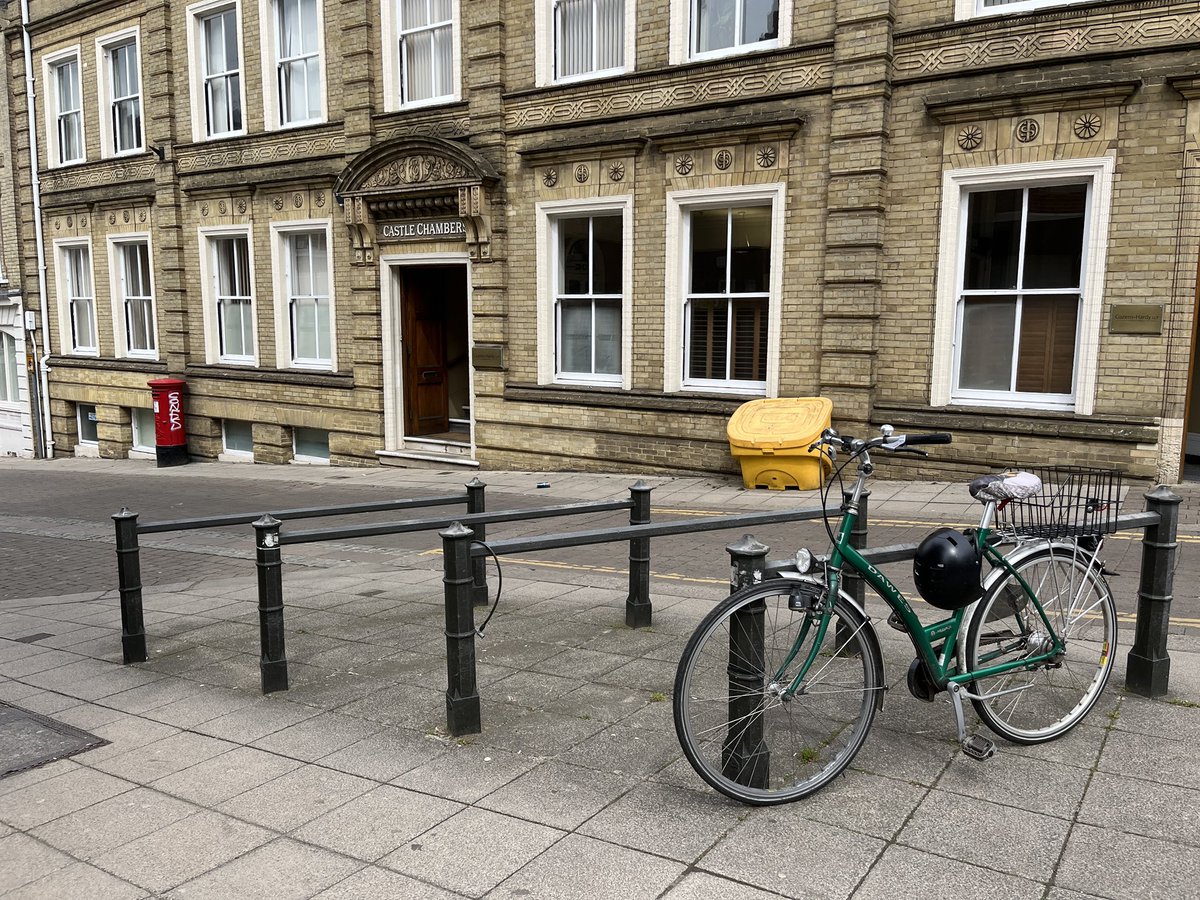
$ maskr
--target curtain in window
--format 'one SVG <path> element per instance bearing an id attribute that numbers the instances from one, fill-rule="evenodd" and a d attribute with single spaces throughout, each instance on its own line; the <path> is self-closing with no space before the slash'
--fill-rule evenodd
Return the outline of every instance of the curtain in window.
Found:
<path id="1" fill-rule="evenodd" d="M 234 11 L 230 9 L 202 19 L 202 30 L 204 46 L 206 110 L 209 136 L 242 130 L 238 37 Z"/>
<path id="2" fill-rule="evenodd" d="M 19 390 L 16 347 L 15 339 L 8 333 L 0 332 L 0 402 L 17 402 L 19 398 Z"/>
<path id="3" fill-rule="evenodd" d="M 249 358 L 253 356 L 253 314 L 248 255 L 248 240 L 243 237 L 213 239 L 216 268 L 218 325 L 221 357 Z"/>
<path id="4" fill-rule="evenodd" d="M 451 95 L 453 75 L 453 13 L 452 0 L 399 0 L 400 58 L 403 102 L 415 102 Z"/>
<path id="5" fill-rule="evenodd" d="M 280 85 L 281 117 L 284 124 L 319 119 L 321 110 L 319 39 L 316 0 L 277 0 L 278 60 Z"/>
<path id="6" fill-rule="evenodd" d="M 155 339 L 153 317 L 153 303 L 151 293 L 148 246 L 143 243 L 121 245 L 123 287 L 125 296 L 127 342 L 128 350 L 150 352 L 155 351 Z"/>
<path id="7" fill-rule="evenodd" d="M 292 334 L 294 361 L 311 362 L 331 362 L 331 340 L 328 283 L 328 263 L 325 234 L 321 232 L 290 236 Z"/>
<path id="8" fill-rule="evenodd" d="M 141 117 L 138 60 L 135 42 L 130 42 L 110 49 L 112 93 L 112 121 L 114 148 L 117 153 L 141 148 Z"/>
<path id="9" fill-rule="evenodd" d="M 92 287 L 88 251 L 82 247 L 72 247 L 65 251 L 67 282 L 72 328 L 73 350 L 93 350 L 97 348 L 95 331 Z"/>
<path id="10" fill-rule="evenodd" d="M 623 64 L 624 0 L 557 0 L 555 5 L 557 53 L 557 76 L 564 77 L 616 68 Z"/>
<path id="11" fill-rule="evenodd" d="M 71 60 L 60 64 L 55 69 L 58 110 L 59 163 L 83 159 L 82 134 L 82 124 L 80 110 L 80 92 L 78 60 Z"/>

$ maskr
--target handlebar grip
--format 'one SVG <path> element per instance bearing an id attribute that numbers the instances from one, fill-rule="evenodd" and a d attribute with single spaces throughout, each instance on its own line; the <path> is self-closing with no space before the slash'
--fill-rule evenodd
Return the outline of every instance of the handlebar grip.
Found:
<path id="1" fill-rule="evenodd" d="M 907 434 L 905 440 L 905 445 L 932 444 L 948 444 L 952 443 L 952 435 L 948 433 L 932 433 L 930 434 Z"/>

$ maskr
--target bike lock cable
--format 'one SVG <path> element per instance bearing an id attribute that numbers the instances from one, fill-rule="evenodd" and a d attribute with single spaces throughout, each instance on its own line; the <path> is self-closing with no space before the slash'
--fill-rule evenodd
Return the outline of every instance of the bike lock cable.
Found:
<path id="1" fill-rule="evenodd" d="M 475 627 L 475 632 L 480 638 L 484 638 L 484 631 L 497 609 L 503 586 L 503 579 L 502 568 L 498 557 L 494 550 L 485 542 L 480 540 L 472 540 L 471 545 L 480 545 L 495 563 L 497 574 L 497 591 L 491 608 L 481 625 Z"/>

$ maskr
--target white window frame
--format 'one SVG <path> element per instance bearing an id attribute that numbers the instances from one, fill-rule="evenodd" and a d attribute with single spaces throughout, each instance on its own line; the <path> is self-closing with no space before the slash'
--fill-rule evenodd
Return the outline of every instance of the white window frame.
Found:
<path id="1" fill-rule="evenodd" d="M 382 67 L 385 107 L 388 112 L 454 103 L 462 100 L 462 39 L 461 0 L 452 0 L 452 92 L 445 95 L 418 101 L 405 101 L 401 87 L 399 18 L 397 8 L 398 0 L 380 0 L 381 32 L 384 43 L 382 50 Z"/>
<path id="2" fill-rule="evenodd" d="M 157 305 L 154 266 L 154 253 L 150 234 L 146 232 L 117 234 L 108 238 L 108 254 L 113 317 L 113 331 L 117 357 L 151 360 L 158 360 L 161 346 L 157 317 Z M 127 320 L 124 264 L 122 250 L 123 246 L 140 243 L 146 245 L 148 273 L 150 284 L 150 322 L 154 339 L 154 350 L 130 349 L 127 333 Z"/>
<path id="3" fill-rule="evenodd" d="M 943 175 L 942 205 L 936 310 L 930 396 L 932 406 L 964 405 L 1061 410 L 1072 410 L 1079 415 L 1091 415 L 1094 408 L 1098 365 L 1103 298 L 1115 158 L 1111 156 L 948 170 Z M 1083 243 L 1083 274 L 1077 332 L 1074 389 L 1071 397 L 1013 392 L 964 392 L 954 390 L 957 377 L 956 347 L 959 336 L 959 289 L 962 283 L 967 220 L 967 194 L 972 189 L 1011 189 L 1091 180 Z"/>
<path id="4" fill-rule="evenodd" d="M 1088 1 L 1086 0 L 1017 0 L 997 6 L 986 7 L 983 0 L 955 0 L 955 17 L 957 21 L 976 18 L 1021 14 L 1047 8 L 1066 6 Z"/>
<path id="5" fill-rule="evenodd" d="M 0 329 L 0 366 L 3 370 L 5 386 L 9 397 L 0 396 L 0 408 L 9 411 L 19 411 L 22 407 L 22 385 L 26 383 L 26 374 L 23 362 L 24 358 L 23 342 L 19 338 L 19 331 Z M 12 363 L 11 368 L 4 349 L 5 344 L 12 344 Z"/>
<path id="6" fill-rule="evenodd" d="M 694 51 L 694 28 L 696 0 L 671 0 L 670 18 L 669 61 L 673 66 L 691 61 L 709 60 L 790 46 L 792 42 L 791 38 L 794 0 L 779 0 L 778 36 L 774 39 L 703 52 Z"/>
<path id="7" fill-rule="evenodd" d="M 296 220 L 271 224 L 272 269 L 275 274 L 273 280 L 275 287 L 274 300 L 276 328 L 276 364 L 278 368 L 284 368 L 334 372 L 338 370 L 337 314 L 335 262 L 331 219 Z M 291 272 L 288 240 L 293 234 L 321 231 L 325 233 L 328 270 L 330 361 L 301 359 L 294 358 L 291 322 Z"/>
<path id="8" fill-rule="evenodd" d="M 557 30 L 555 10 L 557 0 L 537 0 L 534 10 L 535 44 L 535 84 L 540 87 L 555 84 L 563 84 L 585 81 L 633 72 L 636 68 L 636 14 L 637 0 L 624 0 L 624 17 L 622 59 L 622 66 L 561 77 L 556 76 L 557 64 Z"/>
<path id="9" fill-rule="evenodd" d="M 245 56 L 245 36 L 241 4 L 241 0 L 207 0 L 187 7 L 186 13 L 188 25 L 187 34 L 189 65 L 191 76 L 189 82 L 193 140 L 197 142 L 221 140 L 246 134 L 248 117 Z M 208 134 L 208 124 L 206 56 L 204 52 L 204 45 L 202 19 L 227 10 L 233 10 L 238 34 L 238 54 L 239 98 L 242 122 L 239 129 Z"/>
<path id="10" fill-rule="evenodd" d="M 231 449 L 228 444 L 227 429 L 226 423 L 231 420 L 222 419 L 222 451 L 218 456 L 218 461 L 233 462 L 254 462 L 254 456 L 253 449 L 249 451 Z M 251 427 L 251 446 L 253 447 L 253 425 L 249 422 L 244 422 Z M 232 420 L 236 421 L 246 421 L 244 420 Z"/>
<path id="11" fill-rule="evenodd" d="M 57 239 L 53 242 L 59 317 L 59 341 L 64 354 L 82 356 L 96 357 L 100 356 L 94 255 L 90 238 Z M 75 339 L 73 299 L 66 256 L 70 250 L 86 250 L 88 261 L 88 273 L 91 284 L 91 299 L 92 329 L 96 346 L 90 347 L 77 345 Z"/>
<path id="12" fill-rule="evenodd" d="M 632 359 L 633 203 L 631 194 L 586 200 L 545 201 L 536 204 L 537 287 L 538 303 L 537 332 L 538 360 L 538 381 L 542 384 L 554 383 L 580 385 L 618 386 L 628 391 L 632 386 Z M 557 371 L 556 275 L 558 264 L 557 230 L 554 226 L 557 219 L 593 216 L 618 212 L 622 219 L 621 372 L 619 376 L 570 374 L 560 376 Z"/>
<path id="13" fill-rule="evenodd" d="M 664 392 L 690 391 L 773 397 L 778 396 L 785 215 L 786 184 L 775 184 L 673 191 L 667 193 L 666 240 L 665 254 L 666 264 L 664 321 Z M 690 273 L 690 249 L 689 212 L 695 209 L 771 205 L 771 242 L 770 287 L 768 291 L 768 338 L 765 383 L 733 381 L 725 382 L 689 379 L 685 377 L 687 328 L 685 311 Z"/>
<path id="14" fill-rule="evenodd" d="M 145 149 L 145 111 L 143 101 L 143 69 L 141 57 L 140 30 L 137 26 L 100 37 L 96 42 L 96 48 L 98 104 L 100 115 L 101 157 L 121 156 L 142 153 Z M 137 69 L 137 93 L 121 97 L 115 96 L 113 80 L 113 51 L 131 43 L 133 47 L 133 56 Z M 123 149 L 117 149 L 118 137 L 115 119 L 116 103 L 135 99 L 137 107 L 138 125 L 136 146 Z"/>
<path id="15" fill-rule="evenodd" d="M 94 403 L 76 403 L 77 444 L 92 448 L 98 448 L 99 443 L 98 434 L 99 419 L 98 418 L 98 406 Z M 97 416 L 96 422 L 97 436 L 95 440 L 85 439 L 83 437 L 84 407 L 90 407 Z"/>
<path id="16" fill-rule="evenodd" d="M 153 458 L 156 454 L 156 433 L 152 409 L 148 408 L 130 407 L 131 435 L 131 445 L 130 458 Z M 143 433 L 143 429 L 138 424 L 138 412 L 150 413 L 149 435 Z M 145 443 L 148 436 L 150 443 Z"/>
<path id="17" fill-rule="evenodd" d="M 273 130 L 295 128 L 324 122 L 328 120 L 327 62 L 324 37 L 324 0 L 315 0 L 317 39 L 316 58 L 318 62 L 320 87 L 320 108 L 316 115 L 302 120 L 286 121 L 280 73 L 282 62 L 279 47 L 279 0 L 259 0 L 260 21 L 263 25 L 260 34 L 263 86 L 272 86 L 264 91 L 266 129 Z"/>
<path id="18" fill-rule="evenodd" d="M 203 227 L 199 231 L 199 248 L 201 268 L 206 361 L 210 363 L 249 366 L 259 366 L 258 307 L 256 273 L 253 236 L 250 226 Z M 217 267 L 215 240 L 223 238 L 243 238 L 247 241 L 248 274 L 250 290 L 253 353 L 248 355 L 222 354 L 221 318 L 219 308 L 219 273 Z"/>
<path id="19" fill-rule="evenodd" d="M 330 465 L 330 458 L 331 452 L 328 445 L 330 431 L 326 429 L 310 428 L 306 426 L 293 426 L 292 431 L 293 456 L 290 462 L 303 465 Z M 326 445 L 328 456 L 322 457 L 305 455 L 297 452 L 298 441 L 296 434 L 296 430 L 323 431 L 326 435 Z"/>
<path id="20" fill-rule="evenodd" d="M 87 161 L 87 134 L 83 100 L 82 59 L 81 47 L 77 44 L 43 57 L 43 76 L 47 139 L 47 163 L 49 168 L 59 168 L 81 164 Z M 77 91 L 79 98 L 79 109 L 68 112 L 78 116 L 80 156 L 65 160 L 61 159 L 62 149 L 60 135 L 59 84 L 57 74 L 59 66 L 75 61 L 77 77 Z"/>

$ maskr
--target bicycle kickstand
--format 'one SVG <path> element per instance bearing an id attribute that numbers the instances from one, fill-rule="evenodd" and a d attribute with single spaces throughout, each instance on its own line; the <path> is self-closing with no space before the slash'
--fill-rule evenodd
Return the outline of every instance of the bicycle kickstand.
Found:
<path id="1" fill-rule="evenodd" d="M 952 682 L 947 686 L 953 708 L 960 746 L 966 755 L 980 761 L 990 759 L 995 753 L 995 745 L 993 741 L 979 734 L 968 735 L 966 729 L 962 695 L 963 689 L 959 684 Z"/>

